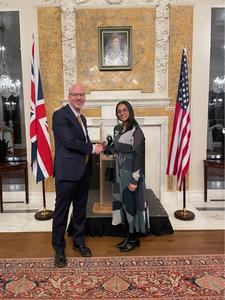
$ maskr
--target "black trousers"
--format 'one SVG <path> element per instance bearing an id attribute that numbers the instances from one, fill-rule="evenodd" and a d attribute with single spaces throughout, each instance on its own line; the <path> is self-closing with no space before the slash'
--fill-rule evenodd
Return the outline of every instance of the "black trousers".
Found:
<path id="1" fill-rule="evenodd" d="M 84 244 L 85 232 L 86 207 L 87 203 L 89 186 L 90 180 L 90 173 L 89 166 L 87 165 L 84 173 L 80 180 L 75 182 L 73 181 L 55 181 L 56 193 L 56 199 L 55 208 L 53 216 L 52 239 L 52 244 L 55 251 L 59 251 L 64 250 L 66 246 L 65 235 L 67 225 L 69 210 L 72 201 L 73 207 L 73 215 L 72 219 L 73 231 L 73 244 L 77 246 Z"/>

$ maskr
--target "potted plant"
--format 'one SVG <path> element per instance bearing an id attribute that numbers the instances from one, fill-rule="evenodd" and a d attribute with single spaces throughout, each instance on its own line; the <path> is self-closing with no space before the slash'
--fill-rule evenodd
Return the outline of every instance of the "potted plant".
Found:
<path id="1" fill-rule="evenodd" d="M 5 161 L 6 155 L 7 157 L 7 151 L 12 147 L 8 147 L 8 141 L 7 141 L 4 139 L 1 140 L 0 138 L 0 160 L 1 162 Z"/>

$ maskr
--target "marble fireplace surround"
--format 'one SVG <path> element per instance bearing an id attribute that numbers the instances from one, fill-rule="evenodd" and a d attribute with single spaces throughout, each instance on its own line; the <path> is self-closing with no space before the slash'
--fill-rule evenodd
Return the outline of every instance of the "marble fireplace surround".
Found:
<path id="1" fill-rule="evenodd" d="M 92 108 L 101 107 L 102 113 L 105 117 L 109 112 L 109 116 L 112 116 L 112 111 L 106 107 L 111 106 L 115 107 L 118 102 L 123 100 L 127 100 L 131 103 L 133 107 L 143 107 L 147 108 L 151 107 L 158 108 L 168 108 L 170 104 L 171 99 L 159 93 L 144 93 L 140 90 L 108 90 L 106 91 L 92 91 L 86 95 L 86 99 L 85 108 Z M 64 103 L 67 101 L 63 101 L 63 105 Z"/>

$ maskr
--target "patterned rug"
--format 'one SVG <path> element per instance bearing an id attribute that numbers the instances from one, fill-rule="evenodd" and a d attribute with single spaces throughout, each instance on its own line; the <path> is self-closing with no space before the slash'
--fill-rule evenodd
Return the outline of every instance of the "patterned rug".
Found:
<path id="1" fill-rule="evenodd" d="M 37 259 L 0 259 L 0 299 L 124 299 L 129 299 L 188 300 L 199 299 L 224 300 L 225 284 L 224 255 L 202 255 L 200 256 L 179 256 L 125 257 L 83 258 L 68 258 L 68 265 L 64 268 L 58 268 L 54 267 L 53 258 Z"/>

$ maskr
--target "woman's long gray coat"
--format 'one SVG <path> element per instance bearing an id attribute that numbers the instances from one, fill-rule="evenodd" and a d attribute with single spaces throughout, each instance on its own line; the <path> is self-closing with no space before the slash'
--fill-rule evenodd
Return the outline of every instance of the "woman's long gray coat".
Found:
<path id="1" fill-rule="evenodd" d="M 129 233 L 138 232 L 144 233 L 149 231 L 149 214 L 146 196 L 146 191 L 144 175 L 145 153 L 145 137 L 140 127 L 136 125 L 132 129 L 122 133 L 121 124 L 114 127 L 114 143 L 108 147 L 106 152 L 110 154 L 115 154 L 116 175 L 113 184 L 113 219 L 112 224 L 116 225 L 124 222 L 124 212 L 125 212 L 129 227 Z M 135 192 L 131 192 L 128 188 L 129 183 L 137 184 L 138 186 Z"/>

